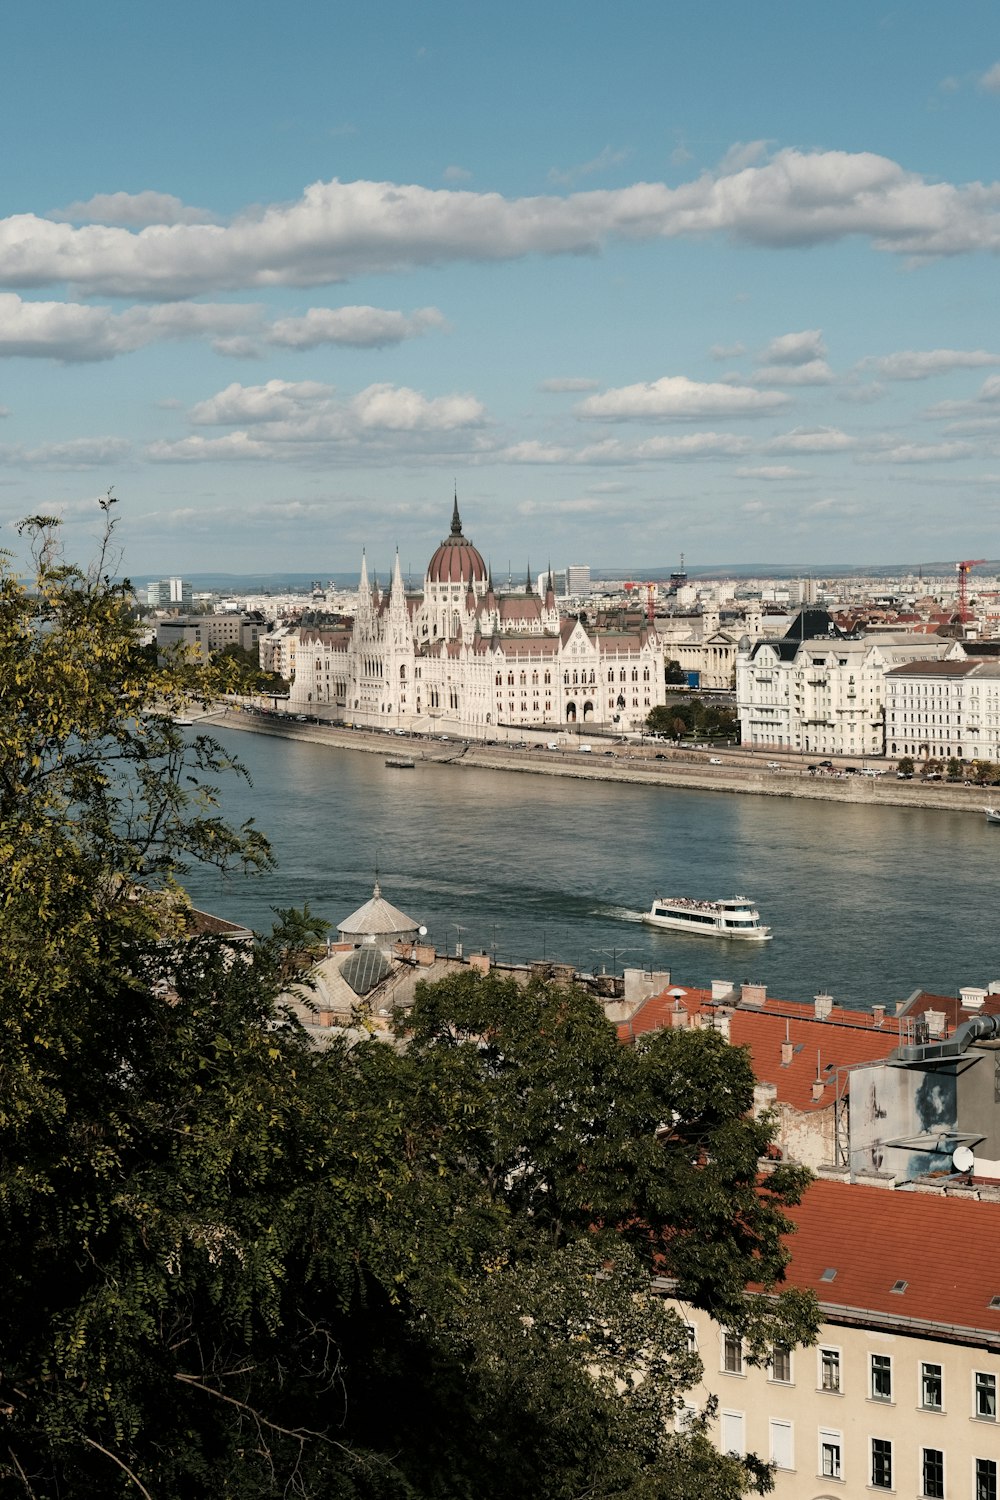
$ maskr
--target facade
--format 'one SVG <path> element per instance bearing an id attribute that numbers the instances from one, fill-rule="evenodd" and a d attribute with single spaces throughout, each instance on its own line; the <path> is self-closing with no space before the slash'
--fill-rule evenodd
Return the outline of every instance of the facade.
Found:
<path id="1" fill-rule="evenodd" d="M 886 752 L 885 681 L 890 670 L 917 660 L 962 661 L 966 656 L 959 641 L 903 632 L 875 639 L 843 634 L 824 610 L 804 609 L 781 640 L 742 641 L 736 661 L 736 692 L 743 744 L 823 755 L 881 756 Z"/>
<path id="2" fill-rule="evenodd" d="M 886 677 L 886 748 L 889 755 L 1000 761 L 1000 662 L 993 660 L 939 661 L 917 661 L 890 671 Z"/>
<path id="3" fill-rule="evenodd" d="M 208 656 L 230 645 L 236 645 L 248 651 L 259 652 L 259 641 L 267 632 L 267 625 L 262 619 L 236 614 L 232 615 L 214 615 L 174 616 L 156 621 L 156 645 L 161 652 L 182 647 L 203 656 Z"/>
<path id="4" fill-rule="evenodd" d="M 192 608 L 193 596 L 191 583 L 180 578 L 171 578 L 147 583 L 147 603 L 150 608 L 160 610 L 170 610 L 186 612 Z"/>
<path id="5" fill-rule="evenodd" d="M 261 664 L 280 670 L 279 662 L 295 667 L 290 706 L 331 708 L 330 718 L 361 725 L 489 738 L 512 729 L 598 725 L 625 731 L 641 724 L 651 709 L 665 702 L 663 650 L 654 629 L 644 622 L 633 629 L 599 629 L 560 615 L 551 581 L 543 595 L 532 586 L 530 574 L 522 591 L 498 593 L 481 554 L 464 535 L 456 498 L 450 532 L 435 551 L 426 570 L 422 596 L 406 595 L 397 556 L 388 593 L 370 581 L 363 557 L 356 613 L 350 626 L 335 630 L 303 629 L 261 641 Z"/>
<path id="6" fill-rule="evenodd" d="M 1000 1202 L 934 1192 L 904 1191 L 818 1180 L 809 1187 L 801 1205 L 789 1212 L 797 1231 L 789 1238 L 788 1284 L 816 1292 L 824 1319 L 816 1347 L 775 1351 L 765 1368 L 751 1366 L 740 1337 L 685 1304 L 677 1304 L 704 1365 L 703 1386 L 688 1393 L 688 1402 L 703 1405 L 710 1394 L 719 1400 L 712 1433 L 721 1451 L 752 1452 L 775 1463 L 775 1500 L 859 1500 L 891 1494 L 944 1500 L 997 1500 L 1000 1474 L 1000 1429 L 997 1422 L 1000 1381 L 1000 1288 L 994 1250 L 1000 1230 Z"/>

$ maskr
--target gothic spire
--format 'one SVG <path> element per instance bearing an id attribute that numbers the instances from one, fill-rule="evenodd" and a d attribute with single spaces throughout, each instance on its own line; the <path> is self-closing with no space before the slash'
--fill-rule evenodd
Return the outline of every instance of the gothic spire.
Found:
<path id="1" fill-rule="evenodd" d="M 454 494 L 453 514 L 451 524 L 451 536 L 457 538 L 462 536 L 462 526 L 459 511 L 457 497 L 457 482 L 456 484 Z"/>

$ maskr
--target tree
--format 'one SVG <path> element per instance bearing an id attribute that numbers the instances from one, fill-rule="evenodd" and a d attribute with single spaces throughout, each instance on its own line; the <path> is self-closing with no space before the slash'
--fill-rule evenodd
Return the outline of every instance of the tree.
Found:
<path id="1" fill-rule="evenodd" d="M 908 756 L 904 756 L 898 761 L 897 768 L 898 774 L 903 777 L 912 777 L 914 773 L 914 762 L 912 758 Z"/>
<path id="2" fill-rule="evenodd" d="M 230 643 L 217 653 L 217 658 L 237 664 L 242 670 L 247 690 L 259 694 L 288 694 L 290 685 L 279 673 L 265 670 L 260 667 L 257 653 L 235 643 Z"/>
<path id="3" fill-rule="evenodd" d="M 681 686 L 686 685 L 687 679 L 687 675 L 679 662 L 672 659 L 666 662 L 665 667 L 665 683 L 668 685 L 677 685 Z"/>

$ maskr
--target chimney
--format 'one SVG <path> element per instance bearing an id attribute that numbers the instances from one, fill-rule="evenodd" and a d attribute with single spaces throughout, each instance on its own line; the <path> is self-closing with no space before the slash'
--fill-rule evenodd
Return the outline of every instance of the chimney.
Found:
<path id="1" fill-rule="evenodd" d="M 766 1001 L 766 986 L 747 982 L 743 982 L 741 986 L 739 1003 L 744 1006 L 750 1006 L 762 1009 Z"/>
<path id="2" fill-rule="evenodd" d="M 873 1025 L 879 1028 L 884 1025 L 886 1008 L 884 1004 L 874 1004 L 872 1007 L 872 1015 Z"/>
<path id="3" fill-rule="evenodd" d="M 944 1011 L 928 1009 L 924 1013 L 923 1018 L 927 1026 L 929 1036 L 939 1038 L 944 1036 L 946 1016 Z"/>
<path id="4" fill-rule="evenodd" d="M 771 1083 L 763 1082 L 755 1085 L 753 1097 L 754 1098 L 753 1109 L 754 1117 L 758 1118 L 761 1114 L 774 1109 L 777 1103 L 777 1086 Z"/>
<path id="5" fill-rule="evenodd" d="M 732 997 L 734 989 L 733 985 L 731 981 L 711 980 L 711 998 L 713 1002 L 717 1002 L 726 1000 Z"/>
<path id="6" fill-rule="evenodd" d="M 794 1054 L 794 1044 L 789 1038 L 781 1042 L 781 1063 L 782 1067 L 787 1067 L 791 1064 Z"/>
<path id="7" fill-rule="evenodd" d="M 813 1081 L 811 1088 L 811 1094 L 812 1102 L 819 1102 L 823 1096 L 824 1082 L 822 1078 L 818 1077 Z"/>
<path id="8" fill-rule="evenodd" d="M 730 1041 L 730 1023 L 731 1013 L 728 1011 L 719 1011 L 714 1018 L 713 1027 L 726 1041 Z"/>
<path id="9" fill-rule="evenodd" d="M 987 992 L 981 988 L 971 987 L 964 987 L 959 989 L 959 998 L 962 1009 L 970 1013 L 977 1013 L 982 1009 L 985 1002 Z"/>
<path id="10" fill-rule="evenodd" d="M 991 995 L 1000 994 L 1000 980 L 994 980 L 989 983 L 987 992 Z"/>
<path id="11" fill-rule="evenodd" d="M 670 1013 L 670 1023 L 672 1027 L 682 1027 L 687 1024 L 688 1014 L 686 1010 L 679 999 L 675 999 L 673 1009 Z"/>
<path id="12" fill-rule="evenodd" d="M 822 993 L 814 996 L 814 1011 L 816 1020 L 825 1020 L 829 1018 L 833 1007 L 833 998 L 830 994 Z"/>

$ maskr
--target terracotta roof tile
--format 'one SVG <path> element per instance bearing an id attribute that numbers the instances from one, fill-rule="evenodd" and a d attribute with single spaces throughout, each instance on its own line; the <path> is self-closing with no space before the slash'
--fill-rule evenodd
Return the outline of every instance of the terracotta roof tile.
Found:
<path id="1" fill-rule="evenodd" d="M 1000 1306 L 990 1307 L 991 1298 L 1000 1297 L 1000 1270 L 995 1253 L 1000 1233 L 1000 1203 L 817 1179 L 808 1189 L 800 1206 L 788 1211 L 798 1230 L 788 1241 L 793 1257 L 786 1276 L 790 1285 L 813 1289 L 825 1304 L 873 1311 L 892 1318 L 926 1320 L 968 1330 L 983 1330 L 1000 1339 Z M 896 1282 L 906 1282 L 903 1293 L 891 1291 Z M 833 1281 L 823 1279 L 824 1271 L 836 1271 Z"/>

